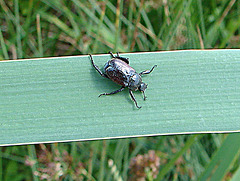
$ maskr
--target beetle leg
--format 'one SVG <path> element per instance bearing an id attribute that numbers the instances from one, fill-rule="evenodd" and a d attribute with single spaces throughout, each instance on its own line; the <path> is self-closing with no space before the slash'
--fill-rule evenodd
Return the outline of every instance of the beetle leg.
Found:
<path id="1" fill-rule="evenodd" d="M 112 58 L 116 58 L 115 57 L 111 51 L 107 52 L 110 54 Z"/>
<path id="2" fill-rule="evenodd" d="M 129 93 L 132 99 L 135 103 L 136 107 L 140 109 L 142 107 L 140 106 L 139 105 L 138 107 L 137 102 L 133 93 L 131 89 L 129 89 Z"/>
<path id="3" fill-rule="evenodd" d="M 121 57 L 120 58 L 119 52 L 117 52 L 117 56 L 114 57 L 117 58 L 127 63 L 128 65 L 129 63 L 129 58 Z"/>
<path id="4" fill-rule="evenodd" d="M 144 101 L 145 101 L 147 97 L 146 96 L 144 91 L 142 91 L 144 98 L 143 97 Z"/>
<path id="5" fill-rule="evenodd" d="M 121 88 L 117 90 L 110 93 L 103 93 L 98 96 L 99 97 L 103 95 L 110 95 L 115 94 L 124 90 L 125 87 L 123 85 Z"/>
<path id="6" fill-rule="evenodd" d="M 157 68 L 157 65 L 154 65 L 151 70 L 147 70 L 143 71 L 140 73 L 139 74 L 140 76 L 144 74 L 149 74 L 153 71 L 156 66 Z"/>
<path id="7" fill-rule="evenodd" d="M 108 78 L 108 76 L 106 74 L 102 73 L 102 72 L 99 68 L 94 62 L 91 54 L 89 54 L 91 61 L 91 62 L 93 66 L 102 77 Z"/>

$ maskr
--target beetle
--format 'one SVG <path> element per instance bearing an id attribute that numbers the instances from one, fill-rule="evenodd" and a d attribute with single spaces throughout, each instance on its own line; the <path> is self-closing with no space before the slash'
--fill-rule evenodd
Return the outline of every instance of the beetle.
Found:
<path id="1" fill-rule="evenodd" d="M 118 56 L 114 56 L 112 52 L 108 52 L 111 56 L 111 60 L 110 60 L 105 64 L 104 68 L 104 72 L 101 71 L 98 66 L 94 63 L 93 58 L 91 54 L 89 54 L 91 61 L 92 65 L 101 76 L 110 79 L 116 83 L 122 86 L 121 88 L 115 91 L 108 93 L 103 93 L 99 95 L 99 97 L 103 95 L 110 95 L 115 94 L 122 91 L 127 87 L 129 89 L 129 93 L 137 108 L 141 108 L 141 106 L 138 106 L 137 102 L 133 93 L 133 91 L 137 91 L 138 90 L 142 92 L 143 94 L 143 99 L 146 100 L 145 91 L 147 87 L 147 84 L 143 82 L 141 76 L 145 74 L 150 74 L 154 69 L 158 65 L 154 65 L 150 70 L 146 70 L 139 73 L 136 72 L 129 64 L 129 58 L 121 57 L 118 52 L 117 55 Z"/>

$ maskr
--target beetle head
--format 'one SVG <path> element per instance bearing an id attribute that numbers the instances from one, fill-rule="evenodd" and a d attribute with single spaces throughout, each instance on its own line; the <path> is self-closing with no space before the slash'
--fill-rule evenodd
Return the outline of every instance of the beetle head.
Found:
<path id="1" fill-rule="evenodd" d="M 128 86 L 130 89 L 136 91 L 141 89 L 138 88 L 140 88 L 142 81 L 142 80 L 139 74 L 135 73 L 133 73 L 133 74 L 130 78 L 129 82 L 129 86 Z"/>
<path id="2" fill-rule="evenodd" d="M 147 87 L 147 84 L 143 82 L 142 82 L 139 87 L 139 90 L 142 92 L 144 92 Z"/>

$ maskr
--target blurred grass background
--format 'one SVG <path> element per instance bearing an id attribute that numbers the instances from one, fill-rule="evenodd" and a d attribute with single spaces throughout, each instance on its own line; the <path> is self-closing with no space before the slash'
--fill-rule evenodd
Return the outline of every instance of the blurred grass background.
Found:
<path id="1" fill-rule="evenodd" d="M 231 48 L 240 48 L 240 1 L 232 0 L 151 0 L 147 1 L 139 0 L 104 0 L 100 1 L 88 0 L 0 0 L 0 60 L 25 58 L 105 53 L 109 51 L 129 52 L 186 49 Z M 239 141 L 239 134 L 202 134 L 195 135 L 164 136 L 98 141 L 46 144 L 6 147 L 0 147 L 0 180 L 122 180 L 206 180 L 207 178 L 225 180 L 237 180 L 240 174 Z M 222 169 L 214 172 L 217 167 Z"/>

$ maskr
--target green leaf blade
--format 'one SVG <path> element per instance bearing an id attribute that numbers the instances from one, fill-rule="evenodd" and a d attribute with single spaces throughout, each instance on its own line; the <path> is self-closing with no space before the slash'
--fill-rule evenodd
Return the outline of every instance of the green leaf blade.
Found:
<path id="1" fill-rule="evenodd" d="M 139 105 L 143 107 L 139 111 L 130 99 L 127 90 L 112 96 L 96 97 L 101 93 L 116 90 L 120 87 L 111 81 L 100 76 L 91 65 L 89 56 L 60 57 L 41 59 L 10 61 L 0 61 L 0 123 L 1 127 L 0 138 L 0 145 L 27 144 L 32 143 L 70 141 L 127 137 L 173 134 L 221 132 L 239 132 L 240 126 L 238 119 L 240 115 L 239 109 L 240 105 L 240 50 L 209 50 L 185 51 L 142 53 L 126 54 L 122 56 L 130 57 L 130 65 L 135 68 L 137 72 L 148 69 L 157 64 L 158 66 L 152 73 L 143 77 L 143 81 L 149 85 L 146 94 L 148 99 L 144 102 L 140 92 L 134 92 Z M 110 55 L 93 56 L 95 62 L 99 67 L 103 67 L 106 61 L 110 59 Z"/>

